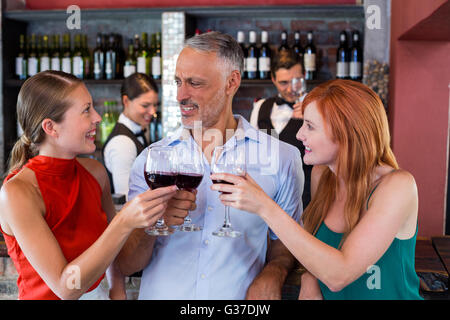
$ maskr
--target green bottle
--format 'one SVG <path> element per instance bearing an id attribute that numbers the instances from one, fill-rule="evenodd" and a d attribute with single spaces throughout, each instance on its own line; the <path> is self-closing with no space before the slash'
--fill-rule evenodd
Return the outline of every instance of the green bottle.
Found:
<path id="1" fill-rule="evenodd" d="M 152 77 L 155 79 L 161 79 L 161 33 L 159 32 L 155 34 L 155 45 L 153 54 L 152 59 Z"/>
<path id="2" fill-rule="evenodd" d="M 130 39 L 129 41 L 127 58 L 124 64 L 124 71 L 123 69 L 124 78 L 126 78 L 132 74 L 136 73 L 136 60 L 135 56 L 134 49 L 133 41 Z"/>
<path id="3" fill-rule="evenodd" d="M 44 35 L 42 38 L 42 45 L 39 57 L 40 63 L 40 72 L 45 71 L 50 69 L 50 64 L 49 45 L 49 40 L 47 35 Z"/>
<path id="4" fill-rule="evenodd" d="M 81 47 L 83 59 L 84 73 L 84 78 L 87 79 L 91 78 L 91 57 L 87 42 L 87 36 L 88 35 L 84 34 L 82 36 L 82 49 Z"/>
<path id="5" fill-rule="evenodd" d="M 30 39 L 30 43 L 29 47 L 30 49 L 28 55 L 28 70 L 27 72 L 29 77 L 33 76 L 38 73 L 39 67 L 39 61 L 38 52 L 36 46 L 36 35 L 32 34 Z"/>
<path id="6" fill-rule="evenodd" d="M 25 39 L 25 35 L 21 34 L 19 39 L 20 43 L 19 53 L 17 54 L 15 62 L 15 72 L 17 77 L 21 80 L 25 80 L 27 77 L 27 57 Z"/>
<path id="7" fill-rule="evenodd" d="M 58 34 L 54 34 L 52 38 L 53 39 L 52 43 L 51 62 L 51 70 L 60 71 L 61 69 L 61 60 L 60 41 L 60 37 Z"/>
<path id="8" fill-rule="evenodd" d="M 81 36 L 80 34 L 76 34 L 74 40 L 74 49 L 72 61 L 72 73 L 77 77 L 81 79 L 85 78 L 84 77 L 83 53 L 81 49 Z"/>
<path id="9" fill-rule="evenodd" d="M 150 65 L 151 61 L 150 58 L 150 51 L 148 47 L 147 33 L 143 31 L 142 36 L 141 43 L 141 48 L 137 56 L 137 72 L 139 73 L 143 73 L 149 75 L 150 73 Z"/>
<path id="10" fill-rule="evenodd" d="M 62 68 L 61 66 L 62 71 L 68 73 L 72 73 L 72 54 L 71 49 L 70 34 L 64 34 L 63 37 L 63 45 L 62 62 L 61 60 Z"/>

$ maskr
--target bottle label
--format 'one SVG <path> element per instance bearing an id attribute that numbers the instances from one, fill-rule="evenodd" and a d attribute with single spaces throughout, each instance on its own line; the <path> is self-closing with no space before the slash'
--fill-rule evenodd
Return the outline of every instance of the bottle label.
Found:
<path id="1" fill-rule="evenodd" d="M 350 62 L 350 77 L 361 77 L 361 62 Z"/>
<path id="2" fill-rule="evenodd" d="M 40 72 L 45 71 L 50 69 L 50 58 L 48 57 L 41 57 L 40 66 Z"/>
<path id="3" fill-rule="evenodd" d="M 110 59 L 107 59 L 105 67 L 105 74 L 108 75 L 112 75 L 113 70 L 112 69 L 112 64 Z"/>
<path id="4" fill-rule="evenodd" d="M 136 73 L 136 66 L 134 65 L 125 65 L 124 68 L 124 76 L 125 78 L 135 73 Z"/>
<path id="5" fill-rule="evenodd" d="M 268 57 L 260 57 L 259 60 L 259 70 L 265 72 L 269 72 L 270 70 L 270 58 Z"/>
<path id="6" fill-rule="evenodd" d="M 152 74 L 157 76 L 161 75 L 161 57 L 157 56 L 156 56 L 152 58 Z"/>
<path id="7" fill-rule="evenodd" d="M 247 58 L 244 58 L 244 72 L 248 71 L 247 64 Z"/>
<path id="8" fill-rule="evenodd" d="M 336 71 L 336 76 L 340 78 L 348 77 L 349 73 L 349 66 L 348 62 L 337 62 L 336 66 L 337 72 Z"/>
<path id="9" fill-rule="evenodd" d="M 138 73 L 142 73 L 147 74 L 146 62 L 146 58 L 144 57 L 138 57 L 137 60 L 137 71 Z"/>
<path id="10" fill-rule="evenodd" d="M 304 55 L 304 61 L 305 71 L 315 71 L 316 69 L 316 54 L 306 53 Z"/>
<path id="11" fill-rule="evenodd" d="M 62 71 L 67 73 L 71 73 L 71 59 L 70 57 L 66 57 L 62 59 Z"/>
<path id="12" fill-rule="evenodd" d="M 60 67 L 61 62 L 60 64 L 60 59 L 58 58 L 52 58 L 51 61 L 51 70 L 52 70 L 60 71 L 61 65 Z"/>
<path id="13" fill-rule="evenodd" d="M 97 60 L 94 64 L 94 74 L 99 75 L 100 75 L 101 72 L 100 65 Z"/>
<path id="14" fill-rule="evenodd" d="M 257 72 L 257 58 L 249 57 L 247 59 L 247 71 L 250 72 Z"/>
<path id="15" fill-rule="evenodd" d="M 15 74 L 18 76 L 22 75 L 23 70 L 22 65 L 23 61 L 23 57 L 16 57 L 15 64 Z"/>
<path id="16" fill-rule="evenodd" d="M 82 57 L 76 56 L 77 57 L 73 57 L 73 74 L 78 77 L 82 77 L 83 75 L 83 61 Z"/>
<path id="17" fill-rule="evenodd" d="M 32 76 L 38 73 L 38 62 L 37 58 L 31 57 L 33 58 L 28 58 L 28 75 L 31 76 Z"/>

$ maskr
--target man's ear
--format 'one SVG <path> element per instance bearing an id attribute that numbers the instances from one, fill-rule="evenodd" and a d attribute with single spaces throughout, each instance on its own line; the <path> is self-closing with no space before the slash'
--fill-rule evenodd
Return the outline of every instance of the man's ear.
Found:
<path id="1" fill-rule="evenodd" d="M 237 70 L 233 70 L 227 80 L 226 93 L 229 94 L 235 94 L 239 88 L 241 81 L 241 75 L 239 71 Z"/>
<path id="2" fill-rule="evenodd" d="M 58 138 L 59 135 L 57 131 L 56 124 L 53 120 L 47 118 L 43 120 L 41 126 L 44 131 L 46 134 L 55 138 Z"/>

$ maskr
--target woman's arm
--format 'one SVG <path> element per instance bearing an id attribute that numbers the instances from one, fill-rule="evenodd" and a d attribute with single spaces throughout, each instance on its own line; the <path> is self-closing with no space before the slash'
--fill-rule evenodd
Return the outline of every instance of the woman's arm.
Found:
<path id="1" fill-rule="evenodd" d="M 212 189 L 232 193 L 220 195 L 223 203 L 242 210 L 255 212 L 262 217 L 285 245 L 308 271 L 319 279 L 333 291 L 338 291 L 358 278 L 385 253 L 399 231 L 412 216 L 417 216 L 417 189 L 414 179 L 409 173 L 399 170 L 386 177 L 380 184 L 372 196 L 370 206 L 368 210 L 348 237 L 340 250 L 335 249 L 322 242 L 307 232 L 291 218 L 259 188 L 251 177 L 243 178 L 225 174 L 215 175 L 215 179 L 222 179 L 233 183 L 236 185 L 213 185 Z"/>

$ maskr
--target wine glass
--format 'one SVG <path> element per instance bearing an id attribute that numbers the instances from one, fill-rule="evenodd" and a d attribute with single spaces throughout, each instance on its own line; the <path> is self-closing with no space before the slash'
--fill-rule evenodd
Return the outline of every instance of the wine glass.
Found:
<path id="1" fill-rule="evenodd" d="M 178 165 L 177 172 L 178 172 L 176 184 L 179 189 L 185 189 L 192 192 L 199 186 L 203 178 L 204 172 L 203 159 L 202 154 L 197 145 L 193 143 L 191 148 L 177 148 L 177 159 Z M 202 227 L 195 225 L 190 217 L 189 214 L 185 217 L 183 225 L 179 227 L 179 230 L 187 232 L 202 230 Z"/>
<path id="2" fill-rule="evenodd" d="M 302 96 L 306 93 L 307 89 L 306 84 L 306 80 L 302 77 L 296 77 L 291 80 L 292 93 L 296 98 L 295 102 L 297 103 L 301 101 Z"/>
<path id="3" fill-rule="evenodd" d="M 211 164 L 211 173 L 229 173 L 241 176 L 245 176 L 246 172 L 245 154 L 238 152 L 238 148 L 234 148 L 234 150 L 226 150 L 224 146 L 219 146 L 214 148 Z M 235 238 L 240 237 L 242 233 L 232 228 L 230 217 L 229 207 L 225 205 L 225 216 L 223 225 L 211 234 L 217 236 Z M 213 180 L 213 183 L 231 184 L 229 182 L 218 180 Z"/>
<path id="4" fill-rule="evenodd" d="M 168 186 L 175 185 L 177 176 L 175 155 L 172 147 L 164 146 L 154 146 L 149 148 L 144 171 L 145 179 L 148 185 L 151 189 L 155 189 Z M 157 236 L 159 235 L 164 236 L 170 235 L 174 231 L 165 224 L 163 217 L 157 221 L 155 226 L 146 229 L 145 232 L 150 235 Z"/>

